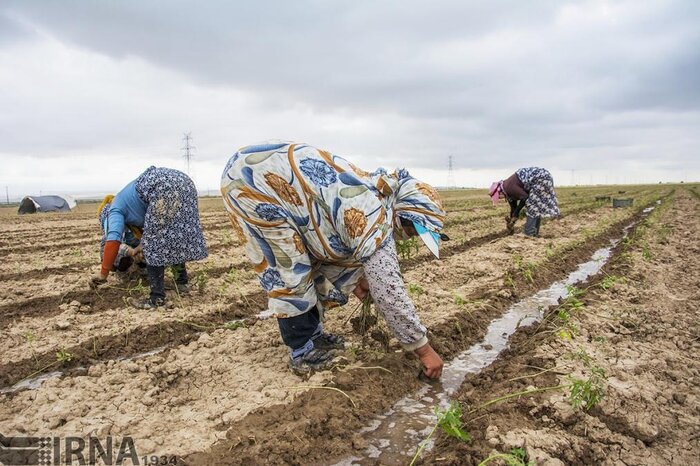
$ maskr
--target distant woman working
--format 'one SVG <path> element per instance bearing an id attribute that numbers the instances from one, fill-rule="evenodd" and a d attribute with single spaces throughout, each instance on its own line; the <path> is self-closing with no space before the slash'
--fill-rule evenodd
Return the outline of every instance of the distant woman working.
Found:
<path id="1" fill-rule="evenodd" d="M 490 186 L 489 194 L 495 206 L 501 197 L 507 200 L 511 208 L 510 214 L 506 219 L 508 229 L 513 232 L 515 222 L 519 216 L 521 210 L 526 207 L 527 218 L 524 228 L 524 235 L 538 237 L 542 217 L 558 217 L 560 213 L 551 174 L 545 169 L 536 167 L 520 168 L 507 179 L 495 182 Z"/>
<path id="2" fill-rule="evenodd" d="M 149 298 L 136 305 L 143 309 L 152 309 L 165 303 L 164 272 L 165 266 L 173 266 L 176 283 L 182 291 L 186 291 L 187 279 L 186 262 L 204 259 L 208 254 L 199 217 L 197 193 L 194 183 L 187 175 L 177 170 L 152 166 L 121 190 L 112 200 L 104 212 L 103 235 L 104 247 L 100 272 L 91 279 L 93 287 L 104 283 L 117 257 L 127 229 L 141 235 L 139 246 L 142 250 L 147 269 L 151 290 Z"/>

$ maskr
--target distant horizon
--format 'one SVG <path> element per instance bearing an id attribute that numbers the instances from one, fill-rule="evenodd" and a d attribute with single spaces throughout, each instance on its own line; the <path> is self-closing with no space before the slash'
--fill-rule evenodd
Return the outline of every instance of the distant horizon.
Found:
<path id="1" fill-rule="evenodd" d="M 93 192 L 75 192 L 77 193 L 48 191 L 39 193 L 30 193 L 17 197 L 10 196 L 8 204 L 7 197 L 3 195 L 0 201 L 0 205 L 8 205 L 17 204 L 26 197 L 38 196 L 61 195 L 67 195 L 72 197 L 79 202 L 100 202 L 107 194 L 116 194 L 112 192 L 97 193 Z M 589 184 L 585 183 L 573 185 L 559 185 L 554 188 L 598 187 L 637 186 L 642 186 L 647 185 L 652 186 L 662 184 L 666 185 L 671 184 L 686 184 L 691 185 L 696 184 L 700 184 L 700 180 L 695 181 L 673 181 L 654 183 L 625 183 L 603 184 L 599 183 Z M 483 190 L 487 187 L 460 186 L 448 187 L 449 186 L 434 185 L 439 191 L 462 190 Z M 221 194 L 216 190 L 198 190 L 198 198 L 215 197 L 221 197 Z"/>

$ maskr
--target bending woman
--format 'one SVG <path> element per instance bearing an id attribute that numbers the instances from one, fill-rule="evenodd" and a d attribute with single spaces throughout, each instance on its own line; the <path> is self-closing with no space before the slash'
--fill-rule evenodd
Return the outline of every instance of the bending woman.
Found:
<path id="1" fill-rule="evenodd" d="M 510 214 L 506 219 L 508 229 L 512 234 L 515 222 L 519 216 L 522 209 L 526 208 L 527 218 L 523 232 L 529 236 L 538 236 L 542 217 L 558 217 L 560 213 L 551 174 L 545 169 L 536 167 L 520 168 L 507 179 L 492 183 L 489 193 L 495 206 L 502 197 L 506 199 L 510 206 Z"/>
<path id="2" fill-rule="evenodd" d="M 322 315 L 328 309 L 346 304 L 350 291 L 362 300 L 370 293 L 378 309 L 405 350 L 414 351 L 420 358 L 427 376 L 439 379 L 444 363 L 431 346 L 402 280 L 393 236 L 420 235 L 436 256 L 445 214 L 438 194 L 432 187 L 413 178 L 404 169 L 388 175 L 383 169 L 368 173 L 339 157 L 307 145 L 287 142 L 272 142 L 243 148 L 230 157 L 222 176 L 222 193 L 231 221 L 268 296 L 268 313 L 277 317 L 282 338 L 290 351 L 290 366 L 294 372 L 303 373 L 331 367 L 336 350 L 345 347 L 342 337 L 323 332 Z"/>
<path id="3" fill-rule="evenodd" d="M 140 244 L 140 239 L 142 235 L 142 229 L 132 226 L 127 226 L 124 233 L 117 255 L 111 269 L 112 272 L 123 273 L 127 273 L 135 263 L 139 267 L 147 267 L 143 261 L 143 253 Z M 104 249 L 106 241 L 106 233 L 109 229 L 108 224 L 108 217 L 111 204 L 115 196 L 113 195 L 106 195 L 98 209 L 98 217 L 100 225 L 102 237 L 100 247 L 100 260 L 104 260 Z"/>
<path id="4" fill-rule="evenodd" d="M 150 287 L 150 298 L 136 304 L 138 308 L 151 309 L 165 304 L 164 270 L 166 266 L 174 266 L 174 275 L 181 292 L 186 291 L 187 277 L 185 262 L 204 259 L 208 255 L 199 217 L 197 193 L 193 181 L 185 174 L 175 169 L 151 167 L 125 187 L 102 209 L 104 242 L 101 271 L 91 280 L 93 285 L 104 283 L 118 255 L 122 242 L 128 240 L 127 231 L 136 235 L 141 234 L 139 244 L 146 264 Z"/>

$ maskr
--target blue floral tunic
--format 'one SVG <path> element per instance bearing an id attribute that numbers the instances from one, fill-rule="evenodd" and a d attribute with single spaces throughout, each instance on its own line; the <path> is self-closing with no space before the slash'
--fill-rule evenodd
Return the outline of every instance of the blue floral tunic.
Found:
<path id="1" fill-rule="evenodd" d="M 526 202 L 527 215 L 531 217 L 556 217 L 560 215 L 557 199 L 554 189 L 553 179 L 549 171 L 543 168 L 533 167 L 517 169 L 516 174 L 522 183 L 528 194 Z"/>
<path id="2" fill-rule="evenodd" d="M 363 274 L 362 263 L 391 238 L 399 216 L 415 221 L 434 231 L 442 229 L 445 214 L 438 195 L 432 187 L 413 178 L 403 169 L 389 175 L 383 168 L 369 174 L 340 157 L 308 145 L 288 142 L 270 142 L 242 148 L 229 159 L 222 176 L 221 192 L 232 223 L 269 297 L 268 312 L 279 317 L 290 317 L 304 313 L 320 302 L 325 309 L 345 304 L 347 297 Z"/>

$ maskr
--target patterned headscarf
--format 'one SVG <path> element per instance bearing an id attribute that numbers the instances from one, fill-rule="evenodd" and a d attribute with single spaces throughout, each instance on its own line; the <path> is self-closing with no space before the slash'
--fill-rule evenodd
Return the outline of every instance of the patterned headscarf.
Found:
<path id="1" fill-rule="evenodd" d="M 494 205 L 495 205 L 499 202 L 501 193 L 504 193 L 503 186 L 503 181 L 493 182 L 489 189 L 489 195 Z"/>
<path id="2" fill-rule="evenodd" d="M 443 229 L 443 224 L 446 214 L 439 194 L 433 187 L 414 178 L 404 169 L 399 169 L 391 176 L 398 181 L 398 188 L 395 193 L 394 210 L 394 223 L 396 228 L 400 228 L 400 218 L 406 219 L 423 226 L 430 231 L 439 232 Z"/>
<path id="3" fill-rule="evenodd" d="M 100 218 L 100 221 L 102 224 L 103 220 L 103 216 L 105 212 L 105 208 L 109 209 L 108 208 L 111 204 L 115 196 L 111 194 L 109 194 L 105 196 L 97 210 L 98 218 Z"/>

